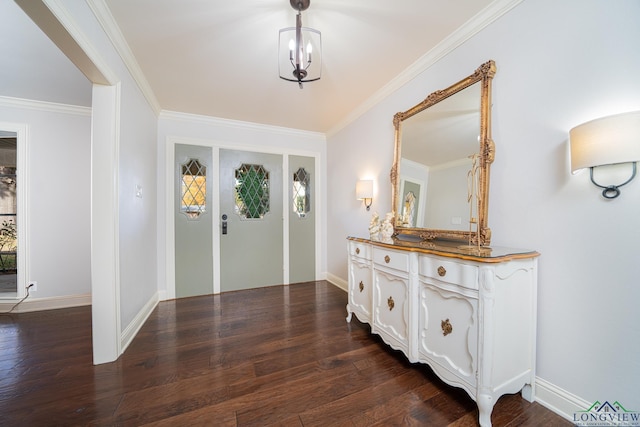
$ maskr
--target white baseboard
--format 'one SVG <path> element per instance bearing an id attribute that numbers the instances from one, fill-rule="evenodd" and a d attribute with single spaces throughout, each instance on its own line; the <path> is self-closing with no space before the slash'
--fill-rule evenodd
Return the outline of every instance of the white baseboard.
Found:
<path id="1" fill-rule="evenodd" d="M 80 295 L 74 295 L 53 297 L 37 298 L 30 297 L 18 304 L 12 313 L 22 313 L 75 307 L 82 306 L 91 305 L 91 294 L 84 294 Z M 15 300 L 11 301 L 0 302 L 0 313 L 7 313 L 19 300 Z"/>
<path id="2" fill-rule="evenodd" d="M 536 377 L 535 400 L 543 406 L 570 421 L 573 421 L 574 414 L 579 411 L 583 411 L 591 406 L 593 402 L 589 402 L 543 379 Z"/>
<path id="3" fill-rule="evenodd" d="M 157 291 L 152 297 L 138 313 L 135 317 L 123 331 L 121 335 L 121 353 L 122 355 L 131 343 L 137 334 L 159 302 L 159 295 Z"/>
<path id="4" fill-rule="evenodd" d="M 335 286 L 345 291 L 346 293 L 348 290 L 348 282 L 345 280 L 341 278 L 330 273 L 326 273 L 326 280 Z"/>

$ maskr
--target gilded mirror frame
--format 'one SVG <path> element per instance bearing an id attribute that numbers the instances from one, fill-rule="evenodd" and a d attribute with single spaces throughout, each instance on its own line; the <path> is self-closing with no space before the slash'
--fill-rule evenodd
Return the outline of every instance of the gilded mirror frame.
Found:
<path id="1" fill-rule="evenodd" d="M 392 212 L 395 219 L 395 234 L 418 236 L 423 239 L 428 240 L 441 239 L 466 241 L 471 245 L 485 246 L 489 244 L 491 239 L 491 231 L 488 225 L 488 206 L 490 166 L 495 156 L 495 146 L 491 136 L 491 84 L 496 71 L 494 60 L 489 60 L 480 66 L 473 74 L 442 90 L 438 90 L 432 93 L 421 102 L 408 110 L 396 113 L 393 119 L 395 134 L 394 161 L 390 174 L 392 189 Z M 478 167 L 478 184 L 476 229 L 467 231 L 438 229 L 402 227 L 397 213 L 400 179 L 400 166 L 402 139 L 402 122 L 453 95 L 478 82 L 481 84 L 480 97 L 480 109 Z"/>

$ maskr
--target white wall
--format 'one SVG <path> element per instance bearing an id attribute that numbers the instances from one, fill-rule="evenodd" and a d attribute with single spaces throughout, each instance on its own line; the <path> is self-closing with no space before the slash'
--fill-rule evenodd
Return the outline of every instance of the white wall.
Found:
<path id="1" fill-rule="evenodd" d="M 86 108 L 70 108 L 66 106 L 0 98 L 0 121 L 18 124 L 26 124 L 28 135 L 27 161 L 28 197 L 27 204 L 28 214 L 26 226 L 28 231 L 28 252 L 26 281 L 38 281 L 38 291 L 31 293 L 29 300 L 73 297 L 91 294 L 90 249 L 90 139 L 91 123 L 90 110 Z M 86 303 L 88 299 L 81 300 Z"/>
<path id="2" fill-rule="evenodd" d="M 124 338 L 132 338 L 135 331 L 127 332 L 127 328 L 139 327 L 144 319 L 144 311 L 149 309 L 157 299 L 156 231 L 157 193 L 155 180 L 157 168 L 156 160 L 157 120 L 154 111 L 145 98 L 107 35 L 86 2 L 79 2 L 75 0 L 57 0 L 57 4 L 63 9 L 67 23 L 73 24 L 82 38 L 83 46 L 89 46 L 93 61 L 112 79 L 121 84 L 120 107 L 118 121 L 119 129 L 117 146 L 118 154 L 117 166 L 118 208 L 119 293 L 120 319 L 121 329 L 129 334 Z M 143 188 L 143 199 L 137 198 L 135 192 L 137 184 Z"/>
<path id="3" fill-rule="evenodd" d="M 567 143 L 569 129 L 583 122 L 604 115 L 640 109 L 640 44 L 640 3 L 635 0 L 564 0 L 526 0 L 328 140 L 328 262 L 329 273 L 347 280 L 346 235 L 365 236 L 370 215 L 354 197 L 355 181 L 367 175 L 375 177 L 378 189 L 372 210 L 387 212 L 391 206 L 388 174 L 393 158 L 393 114 L 408 109 L 433 91 L 445 87 L 467 75 L 488 59 L 495 59 L 498 68 L 493 91 L 493 137 L 496 143 L 496 157 L 491 174 L 489 224 L 493 232 L 492 245 L 530 248 L 540 251 L 537 375 L 561 392 L 576 396 L 578 402 L 618 401 L 631 411 L 640 409 L 640 399 L 635 386 L 640 374 L 640 311 L 636 308 L 640 297 L 640 266 L 637 246 L 640 239 L 640 178 L 623 188 L 618 200 L 605 201 L 586 175 L 570 176 Z"/>
<path id="4" fill-rule="evenodd" d="M 167 223 L 165 208 L 167 201 L 167 192 L 174 189 L 167 189 L 166 180 L 167 172 L 173 176 L 174 172 L 166 170 L 166 156 L 167 146 L 177 140 L 187 144 L 195 142 L 199 144 L 223 146 L 231 145 L 240 149 L 251 149 L 258 152 L 262 147 L 269 152 L 279 152 L 285 154 L 317 155 L 321 163 L 316 173 L 320 180 L 316 185 L 318 195 L 317 200 L 320 218 L 321 229 L 325 229 L 326 219 L 326 178 L 327 174 L 326 157 L 326 137 L 322 134 L 291 129 L 201 116 L 170 112 L 163 112 L 160 117 L 158 127 L 158 173 L 157 177 L 158 187 L 158 276 L 159 292 L 166 295 L 167 276 L 165 266 L 174 261 L 167 258 L 167 234 L 171 233 L 173 225 Z M 318 252 L 320 257 L 317 269 L 323 278 L 326 271 L 326 233 L 321 233 Z"/>
<path id="5" fill-rule="evenodd" d="M 130 90 L 123 90 L 122 99 L 121 132 L 119 166 L 119 218 L 120 260 L 121 314 L 122 326 L 127 326 L 157 292 L 156 236 L 158 207 L 156 174 L 158 166 L 156 160 L 157 118 L 134 84 L 130 82 Z M 136 196 L 138 186 L 141 190 L 141 197 Z"/>

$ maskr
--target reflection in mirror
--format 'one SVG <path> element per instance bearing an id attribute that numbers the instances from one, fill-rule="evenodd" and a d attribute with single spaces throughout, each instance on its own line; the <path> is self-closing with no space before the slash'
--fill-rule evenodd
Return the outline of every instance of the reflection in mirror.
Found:
<path id="1" fill-rule="evenodd" d="M 489 168 L 493 160 L 495 151 L 490 128 L 490 95 L 491 81 L 495 73 L 495 62 L 489 61 L 480 66 L 473 74 L 445 89 L 434 92 L 419 104 L 406 111 L 397 113 L 394 117 L 396 132 L 394 165 L 391 172 L 393 209 L 397 234 L 417 235 L 424 239 L 442 239 L 465 240 L 474 245 L 489 245 L 491 235 L 487 224 L 488 210 Z"/>
<path id="2" fill-rule="evenodd" d="M 472 214 L 467 203 L 468 175 L 472 162 L 471 157 L 479 151 L 480 110 L 480 83 L 476 83 L 426 110 L 403 121 L 402 126 L 402 147 L 400 164 L 401 206 L 397 207 L 401 226 L 438 229 L 468 230 Z M 412 205 L 408 204 L 408 200 L 413 200 Z"/>

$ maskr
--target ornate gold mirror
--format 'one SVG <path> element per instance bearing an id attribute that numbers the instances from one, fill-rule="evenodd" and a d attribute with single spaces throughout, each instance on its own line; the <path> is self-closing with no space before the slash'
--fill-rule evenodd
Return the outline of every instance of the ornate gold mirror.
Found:
<path id="1" fill-rule="evenodd" d="M 429 240 L 434 239 L 463 240 L 473 245 L 483 246 L 490 244 L 491 232 L 488 226 L 489 168 L 494 159 L 495 150 L 491 135 L 491 83 L 496 70 L 494 61 L 488 61 L 480 66 L 473 74 L 443 90 L 435 91 L 419 104 L 394 116 L 395 138 L 394 161 L 391 172 L 392 195 L 396 234 L 400 236 L 410 235 Z"/>

